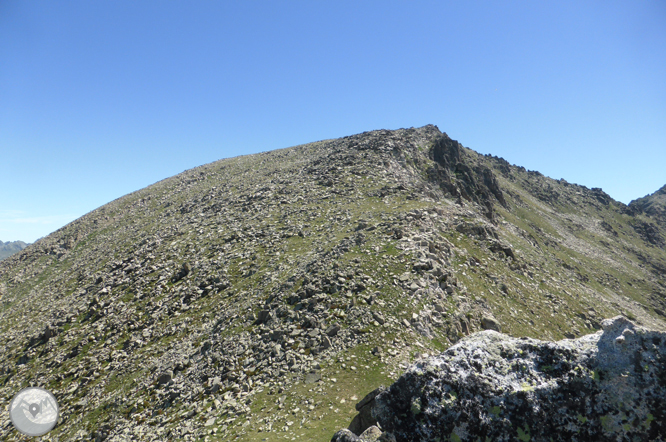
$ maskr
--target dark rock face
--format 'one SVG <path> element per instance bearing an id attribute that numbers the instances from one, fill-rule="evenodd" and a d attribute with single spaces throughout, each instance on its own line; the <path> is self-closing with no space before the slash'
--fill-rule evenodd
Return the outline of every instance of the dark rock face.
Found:
<path id="1" fill-rule="evenodd" d="M 356 434 L 361 434 L 368 428 L 375 424 L 376 421 L 371 414 L 375 397 L 386 389 L 383 387 L 378 387 L 378 388 L 367 394 L 360 402 L 356 404 L 356 409 L 359 413 L 353 420 L 349 427 L 349 430 Z"/>
<path id="2" fill-rule="evenodd" d="M 661 235 L 659 229 L 655 225 L 645 222 L 638 220 L 632 226 L 635 231 L 639 234 L 642 239 L 653 246 L 662 247 L 666 246 L 666 242 Z"/>
<path id="3" fill-rule="evenodd" d="M 372 416 L 386 433 L 390 433 L 398 441 L 614 441 L 663 440 L 666 436 L 666 333 L 646 330 L 621 317 L 603 321 L 603 330 L 576 340 L 545 342 L 527 338 L 514 338 L 489 330 L 468 337 L 438 356 L 417 363 L 408 369 L 391 387 L 377 395 L 372 406 Z"/>
<path id="4" fill-rule="evenodd" d="M 484 166 L 471 166 L 462 160 L 462 145 L 444 134 L 434 142 L 429 157 L 436 162 L 436 166 L 429 170 L 430 179 L 437 182 L 445 192 L 455 197 L 478 203 L 486 208 L 485 216 L 489 219 L 494 221 L 493 199 L 506 207 L 506 202 L 496 178 L 491 169 Z"/>
<path id="5" fill-rule="evenodd" d="M 654 193 L 630 202 L 628 208 L 630 213 L 643 213 L 652 217 L 663 224 L 666 224 L 666 185 Z"/>

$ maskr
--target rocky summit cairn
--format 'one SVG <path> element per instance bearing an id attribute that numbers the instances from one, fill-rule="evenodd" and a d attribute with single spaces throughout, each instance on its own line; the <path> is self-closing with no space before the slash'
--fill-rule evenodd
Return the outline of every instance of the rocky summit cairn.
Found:
<path id="1" fill-rule="evenodd" d="M 441 354 L 415 363 L 390 388 L 371 393 L 349 429 L 337 432 L 332 441 L 549 441 L 660 441 L 666 439 L 666 333 L 637 326 L 622 316 L 602 321 L 602 331 L 576 339 L 548 342 L 527 338 L 513 338 L 489 329 L 471 335 Z M 367 423 L 363 426 L 351 428 L 361 420 Z"/>

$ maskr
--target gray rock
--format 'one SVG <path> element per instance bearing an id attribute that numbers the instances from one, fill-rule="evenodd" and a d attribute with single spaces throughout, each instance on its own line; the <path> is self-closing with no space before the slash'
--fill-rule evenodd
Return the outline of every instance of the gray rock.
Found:
<path id="1" fill-rule="evenodd" d="M 308 384 L 312 384 L 317 382 L 321 380 L 321 376 L 320 372 L 314 371 L 311 372 L 306 374 L 305 379 L 305 383 Z"/>
<path id="2" fill-rule="evenodd" d="M 359 437 L 347 429 L 343 429 L 335 433 L 335 434 L 331 440 L 331 442 L 360 442 Z"/>
<path id="3" fill-rule="evenodd" d="M 341 328 L 337 325 L 332 325 L 328 327 L 325 332 L 326 334 L 327 335 L 331 337 L 336 336 L 340 329 Z"/>
<path id="4" fill-rule="evenodd" d="M 489 249 L 496 253 L 503 253 L 505 256 L 510 257 L 515 259 L 515 255 L 511 246 L 501 241 L 497 240 L 489 240 Z"/>
<path id="5" fill-rule="evenodd" d="M 468 222 L 462 222 L 456 226 L 456 230 L 461 233 L 485 239 L 488 238 L 497 238 L 497 234 L 495 230 L 492 226 L 488 225 L 480 224 L 476 224 Z"/>
<path id="6" fill-rule="evenodd" d="M 501 332 L 501 326 L 497 320 L 494 317 L 490 316 L 484 316 L 481 321 L 481 325 L 484 330 L 494 330 L 498 332 Z"/>
<path id="7" fill-rule="evenodd" d="M 373 425 L 366 429 L 359 437 L 361 442 L 377 442 L 382 435 L 382 431 L 378 427 Z"/>
<path id="8" fill-rule="evenodd" d="M 384 325 L 385 321 L 385 319 L 381 313 L 374 311 L 372 311 L 372 315 L 375 321 L 377 321 L 380 325 Z"/>
<path id="9" fill-rule="evenodd" d="M 270 339 L 273 341 L 279 341 L 282 339 L 286 332 L 282 330 L 277 330 L 271 333 L 270 334 Z"/>
<path id="10" fill-rule="evenodd" d="M 602 322 L 603 330 L 574 340 L 546 342 L 528 338 L 514 338 L 489 330 L 473 334 L 441 354 L 414 364 L 389 388 L 375 397 L 371 413 L 383 430 L 394 435 L 397 441 L 426 441 L 445 440 L 468 441 L 484 440 L 503 441 L 579 441 L 662 440 L 666 435 L 666 333 L 648 330 L 635 325 L 622 316 Z"/>
<path id="11" fill-rule="evenodd" d="M 49 339 L 54 337 L 57 336 L 58 331 L 55 327 L 47 326 L 44 331 L 43 333 L 43 337 L 42 338 L 44 342 L 48 342 Z"/>
<path id="12" fill-rule="evenodd" d="M 396 438 L 395 437 L 392 433 L 387 432 L 383 432 L 377 440 L 379 442 L 396 442 Z"/>
<path id="13" fill-rule="evenodd" d="M 258 312 L 257 317 L 255 324 L 260 324 L 268 322 L 268 321 L 271 317 L 271 312 L 268 310 L 262 310 Z"/>
<path id="14" fill-rule="evenodd" d="M 181 267 L 177 273 L 175 274 L 173 278 L 172 277 L 173 282 L 177 282 L 179 281 L 190 273 L 191 269 L 188 263 L 183 263 Z"/>
<path id="15" fill-rule="evenodd" d="M 166 384 L 172 380 L 173 376 L 173 372 L 171 370 L 167 370 L 169 371 L 164 372 L 158 376 L 157 381 L 160 385 Z"/>

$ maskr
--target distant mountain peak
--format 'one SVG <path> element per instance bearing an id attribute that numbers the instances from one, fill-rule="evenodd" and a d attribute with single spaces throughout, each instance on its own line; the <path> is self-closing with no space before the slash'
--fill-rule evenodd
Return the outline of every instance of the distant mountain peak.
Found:
<path id="1" fill-rule="evenodd" d="M 12 241 L 4 242 L 0 239 L 0 260 L 4 259 L 24 249 L 28 244 L 22 241 Z"/>

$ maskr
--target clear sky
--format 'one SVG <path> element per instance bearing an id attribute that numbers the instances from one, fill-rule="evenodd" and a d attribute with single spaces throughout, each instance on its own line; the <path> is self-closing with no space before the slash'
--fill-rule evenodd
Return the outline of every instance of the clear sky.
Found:
<path id="1" fill-rule="evenodd" d="M 394 129 L 434 124 L 462 144 L 484 154 L 489 153 L 557 179 L 603 189 L 615 199 L 627 203 L 666 185 L 666 4 L 663 0 L 539 1 L 330 1 L 79 1 L 0 0 L 0 239 L 32 242 L 109 201 L 190 168 L 224 158 L 270 150 L 377 129 Z"/>

